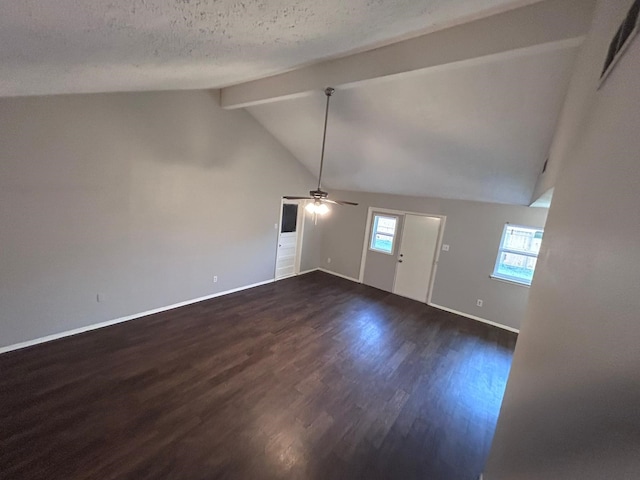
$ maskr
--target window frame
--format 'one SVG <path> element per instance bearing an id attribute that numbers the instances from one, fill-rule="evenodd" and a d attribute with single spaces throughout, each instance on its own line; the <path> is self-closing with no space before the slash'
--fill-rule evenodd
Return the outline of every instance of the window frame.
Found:
<path id="1" fill-rule="evenodd" d="M 527 287 L 527 288 L 531 286 L 532 281 L 527 281 L 520 278 L 499 273 L 498 272 L 501 256 L 504 253 L 508 253 L 538 259 L 540 253 L 533 253 L 504 247 L 504 243 L 508 228 L 518 228 L 530 230 L 540 231 L 544 234 L 544 228 L 517 224 L 506 223 L 504 226 L 495 262 L 493 272 L 490 276 L 490 278 L 501 281 Z"/>
<path id="2" fill-rule="evenodd" d="M 374 252 L 393 256 L 395 251 L 397 231 L 399 219 L 399 216 L 392 215 L 388 214 L 379 214 L 374 212 L 370 235 L 369 246 L 369 250 Z M 380 218 L 391 219 L 395 220 L 394 232 L 392 238 L 391 250 L 390 252 L 376 248 L 373 246 L 375 238 L 377 231 L 377 224 L 376 217 Z"/>

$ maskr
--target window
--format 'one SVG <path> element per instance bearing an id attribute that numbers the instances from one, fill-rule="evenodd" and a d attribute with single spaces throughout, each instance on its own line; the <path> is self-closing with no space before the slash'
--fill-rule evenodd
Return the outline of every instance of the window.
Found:
<path id="1" fill-rule="evenodd" d="M 398 218 L 396 217 L 378 215 L 374 215 L 374 220 L 371 238 L 370 250 L 376 251 L 392 255 L 393 253 L 395 233 Z"/>
<path id="2" fill-rule="evenodd" d="M 296 232 L 296 228 L 298 208 L 298 204 L 283 204 L 282 218 L 281 225 L 281 233 L 287 233 Z"/>
<path id="3" fill-rule="evenodd" d="M 532 280 L 543 235 L 543 229 L 523 226 L 519 226 L 507 224 L 504 229 L 500 246 L 492 277 L 522 284 L 530 285 Z"/>

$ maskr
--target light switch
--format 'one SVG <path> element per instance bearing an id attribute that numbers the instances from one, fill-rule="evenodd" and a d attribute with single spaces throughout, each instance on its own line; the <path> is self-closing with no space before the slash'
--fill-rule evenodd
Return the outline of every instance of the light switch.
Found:
<path id="1" fill-rule="evenodd" d="M 449 251 L 449 245 L 447 244 L 443 244 L 442 246 L 442 250 L 445 251 Z"/>

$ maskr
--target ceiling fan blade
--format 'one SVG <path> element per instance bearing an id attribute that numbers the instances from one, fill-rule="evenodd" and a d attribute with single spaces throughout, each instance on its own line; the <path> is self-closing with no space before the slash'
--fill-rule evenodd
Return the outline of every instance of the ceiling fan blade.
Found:
<path id="1" fill-rule="evenodd" d="M 326 198 L 320 200 L 321 202 L 339 205 L 349 205 L 356 206 L 359 204 L 353 202 L 337 200 L 333 200 Z"/>
<path id="2" fill-rule="evenodd" d="M 305 196 L 283 196 L 284 199 L 293 200 L 311 200 L 315 199 L 313 197 Z"/>

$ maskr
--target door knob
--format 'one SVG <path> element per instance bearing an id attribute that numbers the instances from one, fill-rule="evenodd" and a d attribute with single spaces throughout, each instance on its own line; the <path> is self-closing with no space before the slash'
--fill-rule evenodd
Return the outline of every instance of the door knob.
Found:
<path id="1" fill-rule="evenodd" d="M 401 257 L 403 257 L 403 254 L 398 255 Z"/>

